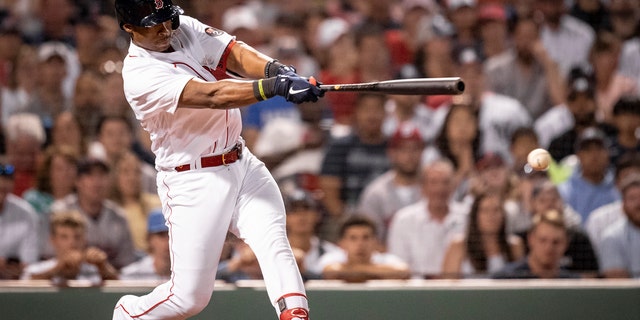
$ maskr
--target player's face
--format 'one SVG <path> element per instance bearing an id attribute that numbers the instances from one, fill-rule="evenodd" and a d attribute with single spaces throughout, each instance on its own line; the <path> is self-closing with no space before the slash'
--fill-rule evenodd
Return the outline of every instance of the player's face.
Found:
<path id="1" fill-rule="evenodd" d="M 124 25 L 125 30 L 131 34 L 133 43 L 147 50 L 161 52 L 168 50 L 170 47 L 170 43 L 173 32 L 171 19 L 151 27 L 140 27 L 127 24 Z"/>

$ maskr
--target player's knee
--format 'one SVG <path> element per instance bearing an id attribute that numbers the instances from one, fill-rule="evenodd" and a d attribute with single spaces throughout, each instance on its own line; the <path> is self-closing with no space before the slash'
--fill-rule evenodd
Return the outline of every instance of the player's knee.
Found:
<path id="1" fill-rule="evenodd" d="M 209 296 L 203 297 L 204 296 L 188 295 L 187 296 L 183 296 L 175 301 L 178 309 L 178 313 L 186 317 L 190 317 L 199 313 L 208 305 L 210 298 Z"/>

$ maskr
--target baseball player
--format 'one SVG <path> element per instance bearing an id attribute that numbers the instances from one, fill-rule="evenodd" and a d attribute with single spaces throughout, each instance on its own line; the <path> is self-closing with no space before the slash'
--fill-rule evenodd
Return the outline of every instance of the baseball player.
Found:
<path id="1" fill-rule="evenodd" d="M 116 303 L 113 319 L 183 319 L 198 313 L 208 304 L 214 288 L 215 276 L 227 229 L 250 245 L 259 260 L 268 294 L 281 320 L 308 319 L 308 304 L 303 283 L 285 232 L 285 218 L 283 201 L 275 181 L 262 163 L 242 145 L 240 107 L 279 95 L 294 103 L 316 102 L 323 94 L 314 79 L 300 77 L 294 70 L 260 53 L 221 30 L 205 25 L 193 18 L 182 15 L 184 11 L 169 0 L 115 0 L 115 8 L 120 27 L 130 35 L 131 43 L 122 71 L 126 97 L 141 124 L 150 134 L 156 159 L 158 191 L 169 232 L 172 274 L 170 280 L 144 296 L 125 295 Z"/>

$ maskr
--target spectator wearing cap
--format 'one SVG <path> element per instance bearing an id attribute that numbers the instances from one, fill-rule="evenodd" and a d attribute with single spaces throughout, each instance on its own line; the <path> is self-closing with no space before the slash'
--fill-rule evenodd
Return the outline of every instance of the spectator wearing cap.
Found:
<path id="1" fill-rule="evenodd" d="M 439 130 L 446 115 L 446 108 L 436 108 L 438 109 L 428 108 L 424 103 L 424 96 L 416 95 L 389 95 L 386 105 L 387 115 L 383 124 L 383 129 L 385 136 L 391 136 L 401 127 L 406 123 L 417 127 L 424 141 L 428 143 L 433 141 Z M 409 64 L 405 64 L 396 74 L 395 79 L 405 79 L 420 78 L 421 75 L 416 66 Z"/>
<path id="2" fill-rule="evenodd" d="M 169 279 L 171 274 L 171 266 L 169 246 L 169 229 L 164 218 L 161 208 L 155 208 L 148 213 L 146 229 L 146 240 L 148 244 L 148 253 L 139 260 L 122 268 L 120 274 L 120 279 L 125 280 L 152 280 L 165 281 Z"/>
<path id="3" fill-rule="evenodd" d="M 608 21 L 609 17 L 609 12 L 607 6 L 601 1 L 581 0 L 574 1 L 570 9 L 570 15 L 576 18 L 590 26 L 593 30 L 597 31 L 605 27 Z"/>
<path id="4" fill-rule="evenodd" d="M 388 226 L 395 213 L 402 208 L 420 200 L 421 196 L 420 178 L 421 156 L 425 146 L 424 141 L 417 127 L 410 123 L 406 123 L 399 127 L 389 140 L 387 154 L 391 165 L 391 169 L 371 181 L 364 189 L 360 198 L 357 211 L 370 219 L 375 223 L 380 243 L 385 247 Z"/>
<path id="5" fill-rule="evenodd" d="M 111 181 L 110 168 L 104 161 L 94 158 L 83 158 L 78 165 L 78 174 L 75 181 L 76 189 L 75 193 L 54 202 L 51 206 L 51 213 L 74 210 L 78 211 L 87 219 L 87 245 L 97 247 L 106 252 L 109 262 L 118 269 L 133 262 L 137 259 L 129 227 L 121 207 L 107 199 Z M 52 254 L 49 248 L 48 253 Z"/>
<path id="6" fill-rule="evenodd" d="M 553 107 L 535 121 L 534 127 L 540 139 L 540 144 L 543 148 L 547 148 L 554 160 L 559 162 L 568 156 L 574 154 L 574 148 L 578 136 L 586 127 L 597 126 L 607 134 L 613 131 L 610 125 L 597 121 L 596 114 L 597 107 L 595 98 L 594 77 L 593 73 L 585 69 L 579 68 L 573 68 L 568 79 L 568 87 L 566 103 Z"/>
<path id="7" fill-rule="evenodd" d="M 225 10 L 222 16 L 222 27 L 225 31 L 235 35 L 241 40 L 252 46 L 257 47 L 261 46 L 263 43 L 263 30 L 260 26 L 257 14 L 254 9 L 247 5 L 236 5 Z"/>
<path id="8" fill-rule="evenodd" d="M 616 129 L 616 133 L 612 140 L 612 144 L 610 148 L 610 153 L 611 163 L 615 164 L 620 157 L 626 153 L 633 153 L 640 152 L 640 139 L 636 133 L 640 127 L 640 97 L 634 96 L 625 96 L 618 100 L 613 107 L 613 113 L 612 121 L 613 125 Z"/>
<path id="9" fill-rule="evenodd" d="M 39 247 L 39 234 L 40 236 L 39 224 L 37 215 L 28 202 L 11 193 L 14 185 L 14 166 L 5 163 L 0 165 L 0 279 L 18 279 L 25 265 L 32 263 L 38 260 L 40 252 Z"/>
<path id="10" fill-rule="evenodd" d="M 460 103 L 469 105 L 478 115 L 479 128 L 482 133 L 480 148 L 482 153 L 490 152 L 499 154 L 510 164 L 509 144 L 512 133 L 518 128 L 530 125 L 532 121 L 529 112 L 521 102 L 511 97 L 491 91 L 487 84 L 479 54 L 473 47 L 462 49 L 457 55 L 457 74 L 465 80 L 465 90 L 462 95 L 456 96 Z"/>
<path id="11" fill-rule="evenodd" d="M 453 52 L 458 52 L 464 48 L 472 47 L 481 53 L 481 45 L 478 32 L 478 5 L 476 0 L 446 0 L 446 15 L 453 26 L 455 31 L 453 38 Z M 480 60 L 484 60 L 484 56 L 480 56 Z"/>
<path id="12" fill-rule="evenodd" d="M 322 278 L 322 269 L 319 262 L 323 256 L 340 250 L 334 243 L 319 238 L 316 233 L 317 227 L 321 219 L 321 213 L 318 201 L 307 191 L 296 187 L 289 190 L 283 190 L 283 195 L 286 214 L 286 221 L 287 237 L 295 255 L 300 270 L 305 280 Z"/>
<path id="13" fill-rule="evenodd" d="M 597 252 L 600 253 L 599 247 L 602 242 L 604 231 L 608 227 L 614 224 L 624 217 L 622 200 L 617 201 L 600 207 L 591 212 L 585 224 L 585 228 Z M 640 175 L 640 153 L 627 153 L 621 156 L 617 162 L 615 168 L 615 177 L 616 187 L 621 194 L 622 182 L 627 177 L 633 175 Z"/>
<path id="14" fill-rule="evenodd" d="M 424 22 L 428 20 L 430 16 L 437 11 L 436 2 L 429 0 L 425 1 L 419 0 L 401 0 L 402 16 L 399 29 L 386 29 L 385 35 L 390 54 L 392 67 L 394 71 L 400 70 L 404 65 L 413 63 L 415 58 L 415 53 L 424 40 L 419 36 Z"/>
<path id="15" fill-rule="evenodd" d="M 565 97 L 564 82 L 557 65 L 549 56 L 540 39 L 538 25 L 531 18 L 521 18 L 516 22 L 512 32 L 513 49 L 493 58 L 489 59 L 485 62 L 484 70 L 487 76 L 488 88 L 492 91 L 515 98 L 525 106 L 534 121 L 552 106 L 562 103 Z"/>
<path id="16" fill-rule="evenodd" d="M 513 233 L 525 240 L 536 220 L 549 211 L 554 211 L 561 215 L 567 230 L 568 243 L 561 261 L 561 266 L 572 271 L 577 272 L 586 277 L 592 277 L 596 276 L 598 269 L 598 260 L 593 246 L 588 235 L 581 226 L 582 219 L 578 213 L 568 204 L 563 200 L 556 185 L 548 179 L 541 179 L 534 184 L 531 193 L 531 210 L 524 215 L 509 218 L 508 222 Z M 530 248 L 526 245 L 527 252 Z"/>
<path id="17" fill-rule="evenodd" d="M 601 271 L 604 276 L 608 278 L 640 278 L 640 175 L 634 174 L 623 178 L 621 183 L 622 203 L 622 209 L 624 216 L 604 230 L 602 242 L 598 247 L 601 259 Z"/>
<path id="18" fill-rule="evenodd" d="M 73 53 L 70 48 L 64 44 L 57 42 L 50 42 L 40 45 L 38 48 L 39 70 L 37 80 L 37 87 L 35 91 L 35 95 L 28 110 L 30 112 L 36 113 L 40 118 L 46 130 L 50 131 L 53 126 L 54 119 L 62 112 L 71 110 L 72 106 L 72 99 L 75 82 L 76 74 L 70 74 Z M 73 75 L 73 79 L 69 78 Z"/>
<path id="19" fill-rule="evenodd" d="M 12 63 L 12 68 L 7 85 L 0 87 L 1 105 L 2 103 L 1 114 L 1 120 L 2 126 L 6 128 L 9 117 L 15 114 L 27 112 L 35 96 L 34 92 L 37 87 L 37 77 L 32 76 L 37 72 L 39 63 L 37 49 L 33 46 L 24 44 L 19 47 L 17 55 Z M 2 145 L 2 151 L 4 151 L 4 145 Z"/>
<path id="20" fill-rule="evenodd" d="M 318 80 L 324 83 L 356 83 L 361 82 L 360 73 L 358 69 L 358 50 L 355 39 L 355 35 L 350 24 L 341 18 L 329 18 L 324 20 L 318 25 L 316 36 L 318 44 L 319 53 L 318 57 L 321 68 Z M 325 99 L 332 114 L 334 122 L 332 128 L 332 135 L 337 136 L 344 136 L 346 132 L 350 132 L 353 122 L 354 108 L 358 95 L 356 92 L 349 92 L 339 95 L 327 95 Z"/>
<path id="21" fill-rule="evenodd" d="M 595 32 L 590 26 L 578 19 L 568 14 L 565 2 L 554 0 L 540 0 L 535 2 L 535 9 L 542 14 L 542 23 L 540 36 L 543 44 L 551 58 L 558 64 L 561 74 L 565 77 L 573 67 L 577 66 L 584 67 L 588 67 L 588 55 L 595 38 Z"/>
<path id="22" fill-rule="evenodd" d="M 614 181 L 614 175 L 611 169 L 609 154 L 609 147 L 610 143 L 604 132 L 597 128 L 593 127 L 589 127 L 582 131 L 578 138 L 575 147 L 575 153 L 579 161 L 579 165 L 572 174 L 569 179 L 558 186 L 559 191 L 564 201 L 579 213 L 583 222 L 586 221 L 590 213 L 598 207 L 614 202 L 620 198 L 620 195 L 616 188 Z"/>
<path id="23" fill-rule="evenodd" d="M 65 286 L 68 280 L 85 280 L 96 286 L 101 284 L 103 280 L 113 280 L 118 279 L 118 271 L 107 261 L 107 254 L 99 248 L 87 245 L 86 222 L 85 217 L 75 211 L 59 212 L 51 216 L 50 225 L 50 233 L 49 240 L 56 254 L 53 258 L 28 265 L 21 276 L 22 279 L 45 280 L 50 280 L 54 285 Z"/>
<path id="24" fill-rule="evenodd" d="M 7 161 L 15 165 L 13 193 L 21 197 L 25 191 L 33 187 L 36 181 L 36 173 L 39 161 L 42 153 L 42 149 L 46 141 L 46 134 L 41 121 L 38 116 L 32 113 L 20 113 L 10 116 L 5 129 L 5 135 L 6 155 Z"/>
<path id="25" fill-rule="evenodd" d="M 479 36 L 481 41 L 483 56 L 487 59 L 498 56 L 507 52 L 509 48 L 508 19 L 507 13 L 504 5 L 500 2 L 497 3 L 491 2 L 479 6 L 478 18 L 479 28 Z"/>

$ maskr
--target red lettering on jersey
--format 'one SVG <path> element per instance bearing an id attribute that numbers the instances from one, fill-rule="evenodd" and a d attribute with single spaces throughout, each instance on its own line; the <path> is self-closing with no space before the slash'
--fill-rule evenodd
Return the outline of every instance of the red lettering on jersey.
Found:
<path id="1" fill-rule="evenodd" d="M 158 10 L 163 8 L 164 5 L 162 0 L 155 0 L 156 9 Z"/>

